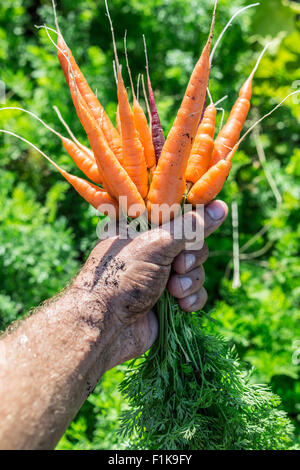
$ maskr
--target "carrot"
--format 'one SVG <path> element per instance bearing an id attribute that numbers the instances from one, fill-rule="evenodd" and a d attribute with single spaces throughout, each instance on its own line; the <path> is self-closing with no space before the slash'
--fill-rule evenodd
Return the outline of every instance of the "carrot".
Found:
<path id="1" fill-rule="evenodd" d="M 250 102 L 252 95 L 252 84 L 254 75 L 263 56 L 269 44 L 267 44 L 260 55 L 252 72 L 240 90 L 238 99 L 236 101 L 233 107 L 226 123 L 219 133 L 215 141 L 215 145 L 210 164 L 211 167 L 220 160 L 226 157 L 238 140 L 250 109 Z"/>
<path id="2" fill-rule="evenodd" d="M 92 156 L 92 159 L 89 154 L 80 149 L 73 141 L 69 139 L 64 137 L 62 140 L 63 146 L 79 169 L 92 181 L 98 184 L 102 184 L 102 178 L 95 160 Z"/>
<path id="3" fill-rule="evenodd" d="M 53 106 L 53 108 L 56 112 L 60 120 L 70 135 L 72 137 L 73 141 L 62 136 L 60 136 L 64 147 L 75 163 L 80 170 L 93 182 L 98 184 L 102 184 L 103 180 L 101 176 L 92 150 L 80 143 L 76 138 L 67 124 L 64 120 L 60 112 L 56 106 Z"/>
<path id="4" fill-rule="evenodd" d="M 213 139 L 215 131 L 216 114 L 217 110 L 222 110 L 216 106 L 226 99 L 227 95 L 222 98 L 215 103 L 214 104 L 208 88 L 207 93 L 210 99 L 210 105 L 206 107 L 203 117 L 197 131 L 197 134 L 192 149 L 188 162 L 187 171 L 186 169 L 185 177 L 188 182 L 196 183 L 197 180 L 206 172 L 209 167 L 210 161 L 214 146 L 214 141 Z"/>
<path id="5" fill-rule="evenodd" d="M 209 55 L 213 33 L 215 19 L 216 9 L 218 1 L 216 0 L 215 3 L 211 27 L 208 40 L 198 61 L 191 76 L 186 92 L 174 123 L 163 148 L 162 153 L 153 177 L 148 197 L 147 208 L 150 213 L 153 204 L 157 205 L 166 204 L 170 207 L 181 202 L 185 189 L 185 173 L 191 149 L 197 130 L 198 124 L 206 96 L 206 90 L 208 85 L 210 68 L 209 65 Z M 158 223 L 162 220 L 157 220 L 155 215 L 154 223 Z"/>
<path id="6" fill-rule="evenodd" d="M 216 115 L 216 108 L 214 104 L 210 104 L 206 109 L 202 120 L 199 126 L 195 140 L 189 158 L 187 168 L 185 173 L 185 177 L 188 182 L 196 183 L 196 182 L 208 169 L 214 145 L 213 136 L 214 138 Z"/>
<path id="7" fill-rule="evenodd" d="M 112 212 L 112 207 L 114 208 L 116 216 L 114 217 L 118 217 L 118 205 L 115 199 L 112 198 L 107 192 L 95 185 L 83 179 L 73 175 L 60 168 L 58 168 L 59 171 L 81 196 L 90 204 L 96 209 L 100 209 L 100 206 L 103 205 L 107 206 L 103 213 L 111 217 L 114 212 Z"/>
<path id="8" fill-rule="evenodd" d="M 146 91 L 145 86 L 144 79 L 144 75 L 142 75 L 142 85 L 144 98 L 146 105 L 148 117 L 150 125 L 150 129 L 152 129 L 152 117 L 150 108 Z M 154 149 L 155 159 L 155 163 L 150 169 L 150 177 L 149 181 L 151 184 L 151 180 L 153 176 L 154 172 L 156 168 L 156 158 L 155 149 Z M 138 97 L 139 89 L 139 82 L 140 74 L 138 78 L 137 89 L 137 95 Z M 152 137 L 152 132 L 151 134 L 151 139 Z M 152 138 L 152 144 L 153 142 L 153 140 Z M 153 148 L 154 148 L 154 144 L 153 144 Z"/>
<path id="9" fill-rule="evenodd" d="M 70 50 L 65 43 L 62 36 L 58 36 L 58 47 L 68 56 L 72 66 L 77 86 L 89 108 L 93 116 L 98 123 L 99 124 L 103 112 L 102 129 L 109 146 L 115 154 L 119 161 L 122 161 L 122 146 L 120 136 L 97 98 L 90 88 L 85 78 L 77 64 Z M 58 57 L 65 75 L 68 78 L 68 63 L 64 55 L 58 50 Z"/>
<path id="10" fill-rule="evenodd" d="M 60 138 L 64 147 L 77 166 L 89 179 L 95 183 L 101 184 L 102 180 L 95 160 L 93 156 L 79 147 L 76 143 L 65 137 L 45 123 L 44 121 L 35 114 L 25 109 L 18 107 L 2 107 L 0 111 L 5 110 L 18 110 L 26 113 L 30 115 L 42 123 L 44 127 L 45 127 Z"/>
<path id="11" fill-rule="evenodd" d="M 103 187 L 113 196 L 118 200 L 123 209 L 129 213 L 132 217 L 136 217 L 142 214 L 145 209 L 145 204 L 136 187 L 108 145 L 102 131 L 89 111 L 80 93 L 76 88 L 76 85 L 70 74 L 69 83 L 72 99 L 79 118 L 86 132 L 97 163 L 100 172 L 103 179 Z M 121 196 L 125 196 L 128 200 L 120 199 Z"/>
<path id="12" fill-rule="evenodd" d="M 221 190 L 229 174 L 231 167 L 231 162 L 234 152 L 232 151 L 226 158 L 221 160 L 216 164 L 210 168 L 208 170 L 192 187 L 188 194 L 187 198 L 188 202 L 194 205 L 199 204 L 206 204 L 216 197 Z"/>
<path id="13" fill-rule="evenodd" d="M 197 129 L 198 129 L 203 119 L 205 111 L 207 107 L 207 90 L 206 92 L 204 102 L 200 118 L 198 122 L 198 126 Z M 207 89 L 208 91 L 208 88 Z"/>
<path id="14" fill-rule="evenodd" d="M 139 138 L 144 150 L 144 154 L 147 166 L 151 172 L 156 163 L 155 154 L 152 138 L 148 125 L 146 116 L 136 96 L 130 69 L 128 59 L 126 41 L 126 34 L 124 40 L 124 45 L 126 61 L 127 67 L 131 85 L 133 100 L 133 104 L 132 108 L 135 126 L 138 133 Z"/>
<path id="15" fill-rule="evenodd" d="M 101 189 L 93 184 L 83 179 L 73 175 L 67 172 L 60 167 L 42 151 L 37 147 L 29 141 L 22 137 L 12 132 L 5 130 L 0 129 L 0 132 L 6 134 L 11 135 L 23 141 L 29 145 L 37 151 L 49 161 L 62 175 L 86 201 L 96 209 L 101 209 L 100 205 L 105 205 L 104 213 L 112 217 L 114 214 L 114 217 L 118 216 L 118 205 L 114 199 L 105 191 Z"/>
<path id="16" fill-rule="evenodd" d="M 151 130 L 152 128 L 152 117 L 150 108 L 144 82 L 144 75 L 139 74 L 138 76 L 137 87 L 137 101 L 139 98 L 139 87 L 140 75 L 142 78 L 142 86 L 145 103 L 146 105 L 149 122 L 149 126 Z M 152 132 L 150 132 L 151 137 L 151 141 L 153 145 L 155 160 L 155 162 L 153 166 L 149 168 L 149 184 L 151 184 L 152 179 L 154 172 L 156 168 L 156 155 L 152 136 Z"/>
<path id="17" fill-rule="evenodd" d="M 118 58 L 114 34 L 113 26 L 108 7 L 107 0 L 105 0 L 106 9 L 112 35 L 117 72 L 118 90 L 118 98 L 121 129 L 122 147 L 123 151 L 122 164 L 143 198 L 147 197 L 148 189 L 148 177 L 147 168 L 144 155 L 144 150 L 135 127 L 134 118 L 128 99 L 127 92 L 123 80 Z"/>
<path id="18" fill-rule="evenodd" d="M 157 163 L 161 155 L 162 150 L 165 142 L 165 138 L 164 136 L 160 119 L 157 109 L 153 91 L 150 78 L 148 58 L 147 51 L 145 36 L 143 35 L 144 46 L 146 62 L 146 68 L 148 87 L 149 98 L 151 113 L 151 126 L 152 136 L 155 153 L 156 159 L 156 163 Z"/>
<path id="19" fill-rule="evenodd" d="M 70 65 L 69 72 L 69 87 L 73 103 L 80 121 L 84 128 L 87 134 L 86 126 L 85 128 L 86 122 L 90 122 L 99 132 L 100 138 L 105 146 L 109 148 L 107 142 L 101 129 L 98 125 L 96 121 L 90 112 L 88 107 L 81 94 L 77 87 L 76 82 L 73 76 L 72 71 Z M 101 166 L 100 162 L 93 152 L 98 169 L 101 176 L 102 182 L 103 187 L 111 194 L 115 197 L 115 193 L 109 178 L 104 176 Z M 87 135 L 91 146 L 91 141 L 88 134 Z"/>
<path id="20" fill-rule="evenodd" d="M 66 44 L 59 28 L 56 15 L 56 10 L 54 1 L 52 1 L 58 37 L 57 40 L 57 52 L 58 58 L 65 76 L 66 80 L 69 86 L 69 75 L 68 68 L 70 63 L 73 71 L 77 86 L 85 101 L 88 106 L 90 111 L 98 124 L 102 122 L 101 128 L 111 149 L 115 154 L 119 161 L 122 161 L 122 148 L 120 136 L 112 123 L 98 99 L 89 86 L 87 81 L 84 76 L 74 58 L 71 51 Z"/>
<path id="21" fill-rule="evenodd" d="M 218 161 L 214 166 L 210 167 L 206 173 L 193 185 L 188 194 L 187 198 L 188 202 L 194 205 L 199 204 L 207 204 L 219 194 L 230 172 L 232 159 L 239 146 L 251 131 L 261 122 L 275 111 L 292 95 L 300 93 L 298 89 L 297 91 L 293 92 L 288 95 L 268 113 L 262 117 L 247 130 L 235 145 L 226 158 Z"/>
<path id="22" fill-rule="evenodd" d="M 116 119 L 116 123 L 118 132 L 121 134 L 121 123 L 120 116 L 119 105 L 117 106 Z"/>

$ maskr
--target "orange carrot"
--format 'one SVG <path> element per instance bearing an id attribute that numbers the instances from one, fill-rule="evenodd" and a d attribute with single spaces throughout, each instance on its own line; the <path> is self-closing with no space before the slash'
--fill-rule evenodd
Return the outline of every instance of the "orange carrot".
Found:
<path id="1" fill-rule="evenodd" d="M 139 137 L 144 149 L 144 153 L 147 166 L 151 171 L 155 166 L 156 162 L 154 148 L 150 131 L 148 125 L 147 119 L 143 110 L 137 99 L 133 99 L 133 107 L 134 121 Z"/>
<path id="2" fill-rule="evenodd" d="M 60 172 L 66 179 L 83 198 L 96 209 L 100 208 L 101 204 L 107 206 L 103 212 L 105 215 L 112 216 L 112 208 L 116 209 L 115 210 L 116 217 L 118 217 L 118 205 L 115 199 L 112 198 L 107 192 L 95 185 L 83 179 L 73 175 L 60 168 L 58 168 Z"/>
<path id="3" fill-rule="evenodd" d="M 69 86 L 68 70 L 69 64 L 67 58 L 68 57 L 73 71 L 77 86 L 90 111 L 98 124 L 102 121 L 101 128 L 109 146 L 121 163 L 122 159 L 122 147 L 120 135 L 118 133 L 98 99 L 92 91 L 79 67 L 76 62 L 70 50 L 67 46 L 61 34 L 58 34 L 58 38 L 57 42 L 58 50 L 57 55 Z"/>
<path id="4" fill-rule="evenodd" d="M 143 213 L 145 209 L 145 204 L 135 185 L 112 151 L 109 147 L 106 141 L 102 131 L 89 111 L 81 95 L 74 82 L 70 72 L 69 79 L 69 84 L 74 105 L 80 120 L 86 132 L 97 163 L 100 172 L 103 179 L 103 187 L 113 196 L 119 201 L 121 196 L 127 196 L 126 202 L 122 199 L 121 203 L 123 209 L 133 217 L 137 217 Z"/>
<path id="5" fill-rule="evenodd" d="M 214 165 L 220 160 L 226 157 L 237 142 L 239 138 L 250 109 L 250 102 L 252 95 L 252 84 L 254 75 L 262 58 L 264 53 L 269 45 L 267 44 L 260 55 L 254 68 L 250 75 L 240 90 L 238 99 L 236 101 L 233 107 L 226 123 L 219 133 L 215 141 L 214 149 L 211 160 L 210 166 Z"/>
<path id="6" fill-rule="evenodd" d="M 119 105 L 117 106 L 116 119 L 116 123 L 118 132 L 121 134 L 121 122 L 120 118 Z"/>
<path id="7" fill-rule="evenodd" d="M 141 143 L 135 126 L 133 114 L 129 103 L 126 89 L 123 80 L 120 66 L 118 58 L 115 40 L 113 26 L 108 7 L 107 0 L 105 0 L 105 4 L 110 26 L 112 37 L 117 73 L 119 110 L 121 127 L 122 149 L 123 150 L 122 165 L 125 169 L 137 188 L 142 197 L 145 198 L 148 192 L 148 176 L 143 147 Z"/>
<path id="8" fill-rule="evenodd" d="M 188 202 L 194 205 L 199 204 L 207 204 L 219 194 L 229 174 L 231 167 L 231 161 L 235 150 L 230 153 L 226 158 L 221 160 L 216 164 L 210 168 L 208 170 L 192 187 L 188 194 L 187 198 Z"/>
<path id="9" fill-rule="evenodd" d="M 227 95 L 223 97 L 214 104 L 209 89 L 207 89 L 207 93 L 210 99 L 210 105 L 206 107 L 201 121 L 199 125 L 197 133 L 192 149 L 188 162 L 187 170 L 185 175 L 187 182 L 194 183 L 206 172 L 209 167 L 211 157 L 214 147 L 214 143 L 213 139 L 215 131 L 216 113 L 217 110 L 222 110 L 222 108 L 217 108 L 217 105 L 226 99 Z"/>
<path id="10" fill-rule="evenodd" d="M 156 163 L 155 154 L 152 138 L 148 125 L 146 116 L 136 96 L 130 69 L 128 59 L 126 43 L 126 36 L 125 34 L 124 42 L 125 54 L 127 67 L 131 85 L 133 100 L 133 106 L 132 108 L 135 126 L 138 133 L 139 138 L 144 150 L 144 155 L 146 162 L 147 166 L 151 172 Z"/>
<path id="11" fill-rule="evenodd" d="M 156 169 L 154 173 L 148 197 L 147 208 L 150 213 L 152 204 L 159 205 L 166 204 L 170 207 L 181 202 L 185 189 L 186 184 L 185 179 L 185 173 L 192 144 L 197 132 L 197 128 L 206 96 L 206 91 L 209 79 L 209 56 L 213 32 L 217 2 L 216 0 L 212 20 L 211 28 L 208 40 L 192 74 L 182 103 L 164 146 Z M 154 223 L 158 223 L 164 220 L 153 220 Z"/>
<path id="12" fill-rule="evenodd" d="M 7 110 L 18 110 L 26 113 L 33 117 L 43 124 L 44 128 L 45 127 L 60 138 L 64 147 L 73 160 L 77 166 L 89 179 L 95 183 L 102 184 L 102 179 L 97 166 L 96 162 L 92 153 L 89 149 L 83 146 L 78 142 L 79 146 L 71 140 L 63 136 L 58 132 L 47 124 L 40 118 L 34 113 L 22 108 L 18 107 L 2 107 L 0 111 Z M 59 111 L 57 110 L 59 114 L 60 115 Z"/>
<path id="13" fill-rule="evenodd" d="M 207 170 L 209 166 L 212 153 L 214 146 L 214 141 L 213 139 L 215 130 L 216 112 L 216 107 L 212 102 L 206 109 L 202 120 L 199 126 L 189 159 L 185 175 L 186 180 L 189 182 L 195 183 Z"/>
<path id="14" fill-rule="evenodd" d="M 67 138 L 63 137 L 62 142 L 64 147 L 79 169 L 93 182 L 98 184 L 102 184 L 102 178 L 99 171 L 97 164 L 94 158 L 87 153 L 82 150 L 71 140 Z"/>
<path id="15" fill-rule="evenodd" d="M 49 161 L 64 177 L 84 199 L 96 209 L 100 208 L 101 205 L 105 205 L 104 213 L 110 216 L 118 216 L 118 205 L 116 201 L 105 191 L 101 189 L 93 184 L 81 178 L 75 176 L 67 172 L 60 167 L 51 159 L 43 152 L 37 147 L 29 141 L 22 137 L 9 131 L 4 130 L 0 129 L 0 133 L 5 133 L 13 136 L 23 141 L 28 144 L 37 151 Z"/>
<path id="16" fill-rule="evenodd" d="M 192 205 L 201 204 L 207 204 L 219 194 L 230 172 L 232 159 L 239 146 L 243 141 L 256 126 L 272 114 L 291 96 L 300 93 L 300 91 L 298 90 L 289 94 L 278 104 L 270 111 L 253 124 L 243 135 L 235 145 L 226 158 L 218 161 L 214 166 L 210 167 L 206 173 L 194 184 L 188 194 L 187 199 Z"/>
<path id="17" fill-rule="evenodd" d="M 138 189 L 142 197 L 145 198 L 148 192 L 148 181 L 147 168 L 145 160 L 143 147 L 140 141 L 135 125 L 133 115 L 129 104 L 126 89 L 122 78 L 119 72 L 118 79 L 118 96 L 121 130 L 123 154 L 123 166 Z"/>

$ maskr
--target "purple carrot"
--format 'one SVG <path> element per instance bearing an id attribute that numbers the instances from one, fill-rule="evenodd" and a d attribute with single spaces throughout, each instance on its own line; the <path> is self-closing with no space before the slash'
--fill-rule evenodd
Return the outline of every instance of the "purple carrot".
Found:
<path id="1" fill-rule="evenodd" d="M 147 79 L 148 85 L 149 100 L 151 113 L 151 127 L 152 137 L 155 153 L 157 163 L 159 159 L 165 142 L 165 140 L 161 123 L 157 109 L 151 83 L 149 72 L 149 68 L 147 50 L 145 36 L 143 35 L 144 46 L 145 50 L 146 64 Z"/>
<path id="2" fill-rule="evenodd" d="M 158 162 L 165 142 L 165 138 L 163 132 L 161 123 L 158 112 L 156 106 L 155 100 L 151 84 L 150 77 L 148 77 L 148 83 L 149 101 L 151 112 L 152 119 L 151 122 L 151 127 L 152 137 L 155 153 L 156 158 L 156 162 Z"/>

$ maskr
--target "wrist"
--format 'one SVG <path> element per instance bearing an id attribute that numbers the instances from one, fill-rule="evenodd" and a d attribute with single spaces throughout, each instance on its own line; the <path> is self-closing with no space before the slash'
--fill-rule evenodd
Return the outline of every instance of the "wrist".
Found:
<path id="1" fill-rule="evenodd" d="M 93 374 L 96 375 L 95 380 L 95 385 L 103 373 L 111 367 L 111 364 L 116 362 L 115 359 L 119 354 L 119 343 L 118 339 L 121 335 L 123 325 L 118 320 L 116 315 L 110 309 L 107 302 L 98 294 L 94 294 L 87 290 L 79 286 L 73 285 L 65 292 L 65 299 L 68 304 L 72 305 L 72 315 L 69 316 L 69 327 L 76 329 L 77 335 L 82 343 L 82 350 L 86 352 L 87 358 L 91 359 L 95 362 L 93 366 Z"/>

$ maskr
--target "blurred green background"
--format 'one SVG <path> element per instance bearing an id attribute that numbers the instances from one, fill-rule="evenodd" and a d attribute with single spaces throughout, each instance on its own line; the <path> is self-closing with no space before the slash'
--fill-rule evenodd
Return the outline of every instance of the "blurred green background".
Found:
<path id="1" fill-rule="evenodd" d="M 267 382 L 282 399 L 282 407 L 288 412 L 298 431 L 295 438 L 299 443 L 300 411 L 300 318 L 299 203 L 300 151 L 299 146 L 300 98 L 292 97 L 245 141 L 236 155 L 232 172 L 221 196 L 231 208 L 232 201 L 238 204 L 241 283 L 240 288 L 233 288 L 231 211 L 225 225 L 208 240 L 211 255 L 205 266 L 209 299 L 205 310 L 212 313 L 215 323 L 207 322 L 207 328 L 223 335 L 235 345 L 246 367 L 254 366 L 253 382 Z M 63 288 L 81 266 L 96 240 L 97 216 L 41 156 L 19 140 L 0 134 L 0 286 L 0 325 L 2 329 Z M 222 104 L 227 114 L 236 99 L 239 88 L 251 70 L 259 53 L 268 41 L 272 43 L 257 72 L 254 82 L 253 106 L 247 122 L 247 127 L 300 85 L 300 1 L 262 0 L 260 6 L 248 10 L 235 20 L 217 49 L 211 73 L 210 90 L 215 101 L 227 93 L 228 97 Z M 124 31 L 128 30 L 128 51 L 134 78 L 144 70 L 143 32 L 147 39 L 152 81 L 165 133 L 170 128 L 190 74 L 203 46 L 209 27 L 213 0 L 111 0 L 110 5 L 121 60 L 124 64 L 123 45 Z M 44 31 L 34 27 L 45 23 L 54 28 L 51 1 L 2 0 L 0 8 L 0 79 L 7 90 L 1 105 L 23 107 L 34 112 L 65 135 L 65 131 L 52 108 L 56 104 L 78 138 L 87 144 L 85 135 L 76 116 L 54 49 Z M 113 53 L 110 33 L 104 9 L 104 0 L 58 0 L 57 5 L 61 30 L 86 76 L 114 121 L 116 110 L 116 91 L 112 68 Z M 117 435 L 119 413 L 126 405 L 118 390 L 125 366 L 121 366 L 108 373 L 90 396 L 58 445 L 58 449 L 119 449 L 127 445 Z M 1 111 L 0 127 L 15 132 L 32 141 L 67 170 L 79 174 L 57 138 L 31 117 L 16 111 Z M 238 7 L 249 5 L 249 1 L 220 0 L 216 26 L 216 37 Z"/>

